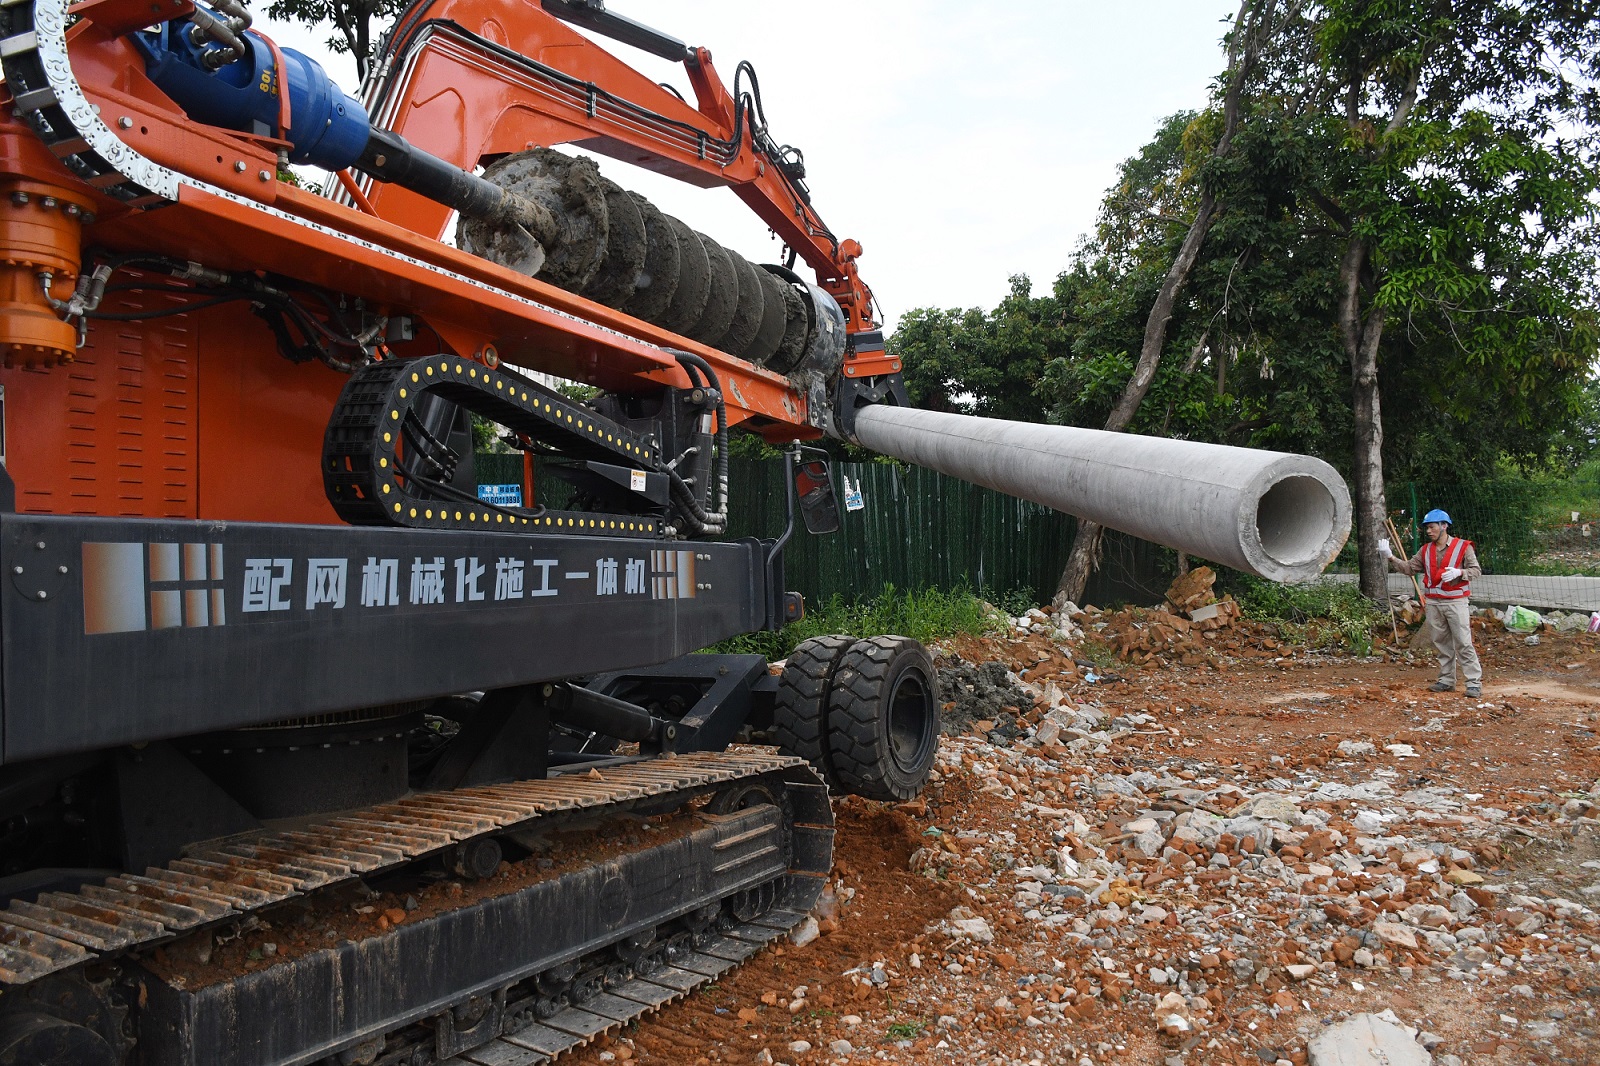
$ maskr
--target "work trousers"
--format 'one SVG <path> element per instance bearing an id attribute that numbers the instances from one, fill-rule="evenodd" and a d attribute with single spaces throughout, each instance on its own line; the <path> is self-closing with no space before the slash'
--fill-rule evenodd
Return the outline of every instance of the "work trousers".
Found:
<path id="1" fill-rule="evenodd" d="M 1467 684 L 1481 684 L 1482 668 L 1471 637 L 1469 600 L 1463 598 L 1456 600 L 1427 602 L 1426 609 L 1429 635 L 1437 651 L 1439 662 L 1439 682 L 1455 685 L 1458 663 Z"/>

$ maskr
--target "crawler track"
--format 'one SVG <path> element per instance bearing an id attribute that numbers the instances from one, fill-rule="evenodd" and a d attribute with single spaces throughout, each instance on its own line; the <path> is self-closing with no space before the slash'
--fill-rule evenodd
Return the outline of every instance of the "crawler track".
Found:
<path id="1" fill-rule="evenodd" d="M 741 924 L 682 956 L 665 969 L 618 984 L 589 1001 L 442 1062 L 439 1066 L 531 1066 L 548 1061 L 623 1027 L 690 994 L 695 989 L 732 970 L 798 924 L 805 916 L 799 911 L 773 909 L 754 922 Z"/>
<path id="2" fill-rule="evenodd" d="M 14 991 L 101 959 L 139 986 L 141 1053 L 165 1064 L 258 1066 L 310 1062 L 367 1043 L 385 1050 L 374 1061 L 385 1065 L 519 1066 L 548 1060 L 673 1002 L 754 954 L 803 918 L 831 864 L 832 829 L 826 789 L 802 760 L 770 753 L 694 753 L 611 765 L 535 781 L 423 794 L 296 828 L 217 843 L 141 875 L 123 874 L 72 893 L 50 892 L 0 911 L 0 979 Z M 139 963 L 152 949 L 192 933 L 231 926 L 256 911 L 365 877 L 378 877 L 480 836 L 531 829 L 555 815 L 555 824 L 637 810 L 665 810 L 707 794 L 716 797 L 703 828 L 685 837 L 359 941 L 350 941 L 206 988 L 148 982 Z M 630 957 L 618 945 L 637 941 L 652 946 L 648 956 Z M 288 1015 L 272 1008 L 287 994 L 302 1007 Z"/>
<path id="3" fill-rule="evenodd" d="M 616 807 L 636 800 L 703 791 L 750 776 L 802 765 L 801 760 L 778 755 L 698 753 L 525 782 L 420 795 L 287 831 L 219 845 L 138 875 L 125 874 L 71 893 L 43 893 L 34 904 L 14 900 L 0 916 L 0 984 L 18 986 L 95 959 L 125 952 L 239 918 L 302 893 L 381 872 L 424 857 L 484 833 L 517 828 L 551 812 Z"/>

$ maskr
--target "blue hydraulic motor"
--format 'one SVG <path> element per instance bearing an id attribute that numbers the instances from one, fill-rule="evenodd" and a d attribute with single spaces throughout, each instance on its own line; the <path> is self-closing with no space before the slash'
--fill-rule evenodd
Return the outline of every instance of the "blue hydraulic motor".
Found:
<path id="1" fill-rule="evenodd" d="M 281 89 L 272 51 L 262 35 L 248 29 L 249 17 L 237 0 L 220 0 L 216 15 L 197 4 L 192 15 L 131 35 L 144 57 L 150 78 L 199 122 L 266 136 L 277 136 Z M 289 161 L 338 171 L 359 161 L 372 133 L 368 116 L 361 104 L 337 86 L 318 62 L 291 48 L 280 49 L 290 102 L 290 127 L 282 136 L 293 144 Z"/>

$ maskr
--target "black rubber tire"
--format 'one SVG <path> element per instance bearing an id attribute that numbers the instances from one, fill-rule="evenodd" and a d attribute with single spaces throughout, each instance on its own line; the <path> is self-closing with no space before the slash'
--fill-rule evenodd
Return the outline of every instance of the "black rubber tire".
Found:
<path id="1" fill-rule="evenodd" d="M 120 1059 L 110 1046 L 97 1034 L 91 1030 L 42 1013 L 18 1012 L 0 1019 L 0 1066 L 116 1066 Z"/>
<path id="2" fill-rule="evenodd" d="M 826 738 L 828 699 L 839 659 L 857 640 L 851 636 L 829 635 L 806 639 L 792 651 L 780 676 L 774 710 L 773 731 L 780 751 L 806 759 L 820 773 L 831 792 L 838 789 Z"/>
<path id="3" fill-rule="evenodd" d="M 838 660 L 828 698 L 827 735 L 832 771 L 841 790 L 875 800 L 910 800 L 923 788 L 934 763 L 940 730 L 936 675 L 931 656 L 918 641 L 898 636 L 881 636 L 855 642 Z"/>

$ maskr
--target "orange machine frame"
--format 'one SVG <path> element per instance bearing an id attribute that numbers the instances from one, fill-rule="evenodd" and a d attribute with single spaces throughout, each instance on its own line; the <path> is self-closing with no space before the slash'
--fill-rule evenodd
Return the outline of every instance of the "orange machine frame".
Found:
<path id="1" fill-rule="evenodd" d="M 130 149 L 179 175 L 177 201 L 154 210 L 131 209 L 74 178 L 11 113 L 9 93 L 0 88 L 0 237 L 11 265 L 0 306 L 0 342 L 34 337 L 43 303 L 28 304 L 38 263 L 50 258 L 60 284 L 70 284 L 83 248 L 150 251 L 226 270 L 281 274 L 418 321 L 417 339 L 394 347 L 397 357 L 452 352 L 470 358 L 493 358 L 624 393 L 691 383 L 665 347 L 693 351 L 714 365 L 723 384 L 729 418 L 775 441 L 818 437 L 804 394 L 778 374 L 440 243 L 449 210 L 394 186 L 373 185 L 362 203 L 339 203 L 277 179 L 278 141 L 195 124 L 148 80 L 140 57 L 122 35 L 150 22 L 149 0 L 90 0 L 73 8 L 80 21 L 68 32 L 73 71 L 90 103 Z M 267 330 L 236 305 L 126 326 L 94 322 L 76 356 L 60 367 L 33 358 L 20 341 L 5 349 L 6 467 L 17 484 L 19 511 L 324 523 L 335 521 L 319 481 L 322 432 L 345 377 L 317 363 L 295 365 L 279 357 Z M 833 240 L 813 210 L 794 195 L 744 127 L 735 156 L 724 166 L 643 137 L 606 116 L 534 93 L 453 49 L 423 46 L 396 101 L 394 128 L 419 146 L 469 169 L 488 157 L 538 144 L 574 143 L 705 185 L 728 185 L 810 264 L 846 313 L 850 333 L 872 329 L 871 294 L 856 273 L 859 244 Z M 615 95 L 731 140 L 736 105 L 701 48 L 687 66 L 700 108 L 691 108 L 534 4 L 438 0 L 429 17 L 478 26 L 484 35 Z M 12 246 L 41 232 L 27 212 L 40 210 L 40 189 L 84 208 L 59 230 L 54 256 Z M 894 371 L 899 364 L 881 352 L 851 349 L 845 372 L 856 378 Z M 128 292 L 108 298 L 104 311 L 159 307 L 168 295 Z M 162 16 L 180 15 L 189 5 L 168 0 Z M 24 206 L 12 194 L 22 187 L 37 190 Z"/>

